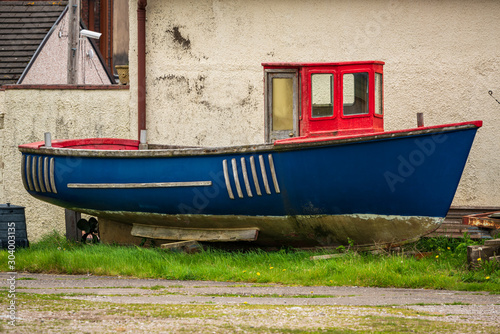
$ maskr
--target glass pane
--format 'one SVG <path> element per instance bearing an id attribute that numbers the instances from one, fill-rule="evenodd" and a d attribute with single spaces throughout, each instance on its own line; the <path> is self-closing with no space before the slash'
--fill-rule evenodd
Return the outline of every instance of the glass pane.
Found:
<path id="1" fill-rule="evenodd" d="M 343 105 L 344 115 L 368 114 L 368 73 L 364 72 L 362 73 L 351 73 L 343 75 Z"/>
<path id="2" fill-rule="evenodd" d="M 333 116 L 333 74 L 311 74 L 312 106 L 312 117 L 324 117 Z"/>
<path id="3" fill-rule="evenodd" d="M 382 95 L 383 89 L 382 91 L 383 83 L 382 74 L 379 73 L 375 73 L 375 113 L 381 115 L 383 114 L 383 100 Z"/>
<path id="4" fill-rule="evenodd" d="M 272 118 L 273 130 L 293 130 L 293 78 L 272 78 Z"/>

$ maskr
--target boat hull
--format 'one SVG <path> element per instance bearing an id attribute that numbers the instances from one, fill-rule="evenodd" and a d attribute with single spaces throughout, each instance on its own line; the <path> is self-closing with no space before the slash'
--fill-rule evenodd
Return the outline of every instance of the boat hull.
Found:
<path id="1" fill-rule="evenodd" d="M 23 152 L 22 167 L 23 181 L 28 192 L 41 200 L 77 211 L 128 224 L 162 226 L 168 228 L 256 228 L 258 232 L 257 245 L 330 246 L 347 243 L 351 240 L 358 245 L 379 244 L 397 244 L 429 233 L 439 226 L 450 207 L 478 127 L 474 122 L 462 124 L 345 138 L 278 145 L 262 145 L 209 149 L 203 148 L 132 151 L 48 148 L 25 145 L 19 148 Z"/>

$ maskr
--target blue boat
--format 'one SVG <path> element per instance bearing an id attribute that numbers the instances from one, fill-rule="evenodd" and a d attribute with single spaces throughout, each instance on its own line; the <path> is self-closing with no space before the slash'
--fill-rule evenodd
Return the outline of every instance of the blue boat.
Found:
<path id="1" fill-rule="evenodd" d="M 36 198 L 69 209 L 128 225 L 133 236 L 162 240 L 243 241 L 259 246 L 325 247 L 353 243 L 359 246 L 380 245 L 396 245 L 415 240 L 440 226 L 452 202 L 477 130 L 482 125 L 481 121 L 416 128 L 396 131 L 383 131 L 382 88 L 382 61 L 317 64 L 264 64 L 266 93 L 266 144 L 212 148 L 156 145 L 133 140 L 98 138 L 48 141 L 21 145 L 19 149 L 22 153 L 22 180 L 27 191 Z"/>

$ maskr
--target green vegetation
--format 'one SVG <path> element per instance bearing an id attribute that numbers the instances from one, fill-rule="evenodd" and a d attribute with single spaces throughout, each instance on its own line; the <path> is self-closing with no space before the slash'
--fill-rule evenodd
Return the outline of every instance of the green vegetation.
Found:
<path id="1" fill-rule="evenodd" d="M 410 246 L 398 253 L 375 254 L 356 252 L 349 248 L 341 257 L 312 261 L 310 256 L 332 253 L 332 249 L 317 252 L 284 249 L 276 252 L 254 251 L 226 251 L 209 249 L 196 254 L 189 254 L 170 252 L 155 248 L 129 247 L 97 244 L 91 245 L 67 241 L 60 235 L 55 233 L 34 244 L 29 249 L 16 249 L 16 271 L 69 274 L 118 275 L 145 278 L 159 278 L 185 280 L 207 280 L 241 282 L 253 282 L 258 284 L 273 283 L 312 286 L 328 285 L 443 289 L 500 293 L 500 267 L 498 263 L 485 262 L 481 268 L 474 270 L 468 270 L 466 260 L 466 246 L 475 242 L 468 238 L 456 239 L 439 238 L 422 240 L 418 243 Z M 0 271 L 11 271 L 8 267 L 8 252 L 4 250 L 0 252 Z"/>

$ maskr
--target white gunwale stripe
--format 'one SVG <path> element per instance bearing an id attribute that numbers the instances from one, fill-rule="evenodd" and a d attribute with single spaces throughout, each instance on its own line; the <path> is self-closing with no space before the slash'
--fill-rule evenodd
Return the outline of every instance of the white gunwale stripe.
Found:
<path id="1" fill-rule="evenodd" d="M 40 192 L 41 191 L 38 183 L 37 176 L 37 167 L 36 169 L 37 162 L 37 158 L 36 156 L 32 156 L 32 162 L 31 167 L 32 179 L 34 187 L 36 192 Z"/>
<path id="2" fill-rule="evenodd" d="M 246 165 L 246 161 L 244 157 L 242 157 L 240 161 L 241 161 L 242 171 L 243 176 L 246 190 L 247 194 L 249 197 L 253 197 L 253 195 L 250 186 L 247 170 Z"/>
<path id="3" fill-rule="evenodd" d="M 271 193 L 268 181 L 267 174 L 265 169 L 265 165 L 264 158 L 262 155 L 259 155 L 259 159 L 261 171 L 265 189 L 267 194 L 271 194 Z"/>
<path id="4" fill-rule="evenodd" d="M 277 180 L 277 176 L 275 170 L 274 162 L 273 159 L 272 154 L 269 154 L 268 157 L 269 162 L 272 176 L 274 186 L 276 193 L 280 194 L 280 190 L 279 185 Z"/>
<path id="5" fill-rule="evenodd" d="M 258 180 L 257 172 L 256 171 L 255 160 L 253 156 L 252 157 L 251 155 L 250 160 L 252 175 L 253 179 L 256 190 L 256 192 L 258 196 L 262 196 L 262 195 L 260 187 Z"/>
<path id="6" fill-rule="evenodd" d="M 229 177 L 227 161 L 225 158 L 223 161 L 223 170 L 226 186 L 228 193 L 228 197 L 229 195 L 230 199 L 234 199 L 234 197 L 231 186 Z"/>
<path id="7" fill-rule="evenodd" d="M 26 155 L 23 155 L 22 158 L 21 166 L 22 176 L 22 181 L 25 188 L 25 189 L 29 189 L 27 181 L 26 170 Z"/>
<path id="8" fill-rule="evenodd" d="M 141 188 L 163 188 L 184 187 L 207 186 L 211 186 L 213 181 L 194 181 L 192 182 L 167 182 L 145 183 L 68 183 L 67 188 L 88 189 L 118 189 Z"/>
<path id="9" fill-rule="evenodd" d="M 48 192 L 52 192 L 51 187 L 50 189 L 49 174 L 48 157 L 45 157 L 44 160 L 44 179 L 46 188 Z"/>
<path id="10" fill-rule="evenodd" d="M 53 193 L 57 193 L 57 189 L 55 183 L 55 163 L 54 158 L 50 158 L 50 168 L 49 166 L 50 172 L 50 183 L 52 190 Z"/>
<path id="11" fill-rule="evenodd" d="M 42 167 L 43 166 L 42 163 L 43 157 L 39 156 L 41 157 L 38 157 L 38 177 L 40 188 L 42 192 L 46 192 L 45 186 L 44 185 Z"/>
<path id="12" fill-rule="evenodd" d="M 235 182 L 236 188 L 239 198 L 243 198 L 243 195 L 239 179 L 238 174 L 237 163 L 235 158 L 234 157 L 231 161 L 233 173 L 233 178 Z"/>

